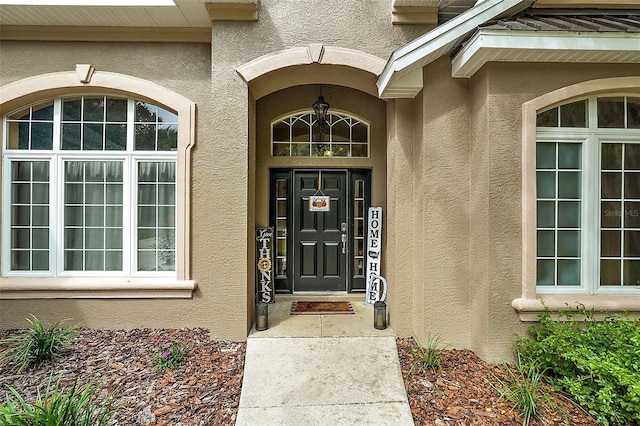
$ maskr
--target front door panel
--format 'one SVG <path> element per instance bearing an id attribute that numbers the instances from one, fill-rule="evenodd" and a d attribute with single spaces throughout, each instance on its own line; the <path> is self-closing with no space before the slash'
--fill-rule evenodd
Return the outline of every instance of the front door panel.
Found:
<path id="1" fill-rule="evenodd" d="M 347 223 L 347 171 L 293 171 L 293 192 L 294 212 L 293 219 L 293 283 L 294 291 L 347 291 L 347 264 L 346 249 L 342 241 L 342 226 Z M 330 197 L 330 211 L 309 211 L 309 198 L 319 193 Z"/>

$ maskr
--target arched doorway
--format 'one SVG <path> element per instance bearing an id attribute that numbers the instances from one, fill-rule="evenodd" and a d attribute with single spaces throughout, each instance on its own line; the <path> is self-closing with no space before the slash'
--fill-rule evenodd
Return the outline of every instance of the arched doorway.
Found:
<path id="1" fill-rule="evenodd" d="M 308 292 L 356 292 L 365 290 L 364 264 L 366 208 L 371 205 L 386 206 L 386 102 L 377 98 L 375 83 L 377 68 L 371 64 L 383 65 L 385 61 L 360 52 L 317 45 L 280 52 L 281 58 L 292 66 L 276 67 L 272 54 L 239 68 L 239 72 L 248 82 L 251 96 L 256 98 L 254 114 L 249 163 L 255 177 L 252 182 L 254 226 L 274 226 L 275 252 L 273 258 L 277 293 Z M 314 139 L 311 106 L 318 97 L 322 84 L 323 97 L 328 101 L 336 126 L 336 135 L 330 135 L 322 140 Z M 330 203 L 329 211 L 312 211 L 308 200 L 314 195 L 326 195 Z M 265 71 L 261 74 L 254 71 L 259 65 Z M 254 252 L 252 244 L 247 252 Z M 285 129 L 284 120 L 291 128 Z"/>

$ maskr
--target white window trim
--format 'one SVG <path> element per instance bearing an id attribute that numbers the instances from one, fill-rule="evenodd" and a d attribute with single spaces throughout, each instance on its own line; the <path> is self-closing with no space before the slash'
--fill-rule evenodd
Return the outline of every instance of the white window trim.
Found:
<path id="1" fill-rule="evenodd" d="M 196 281 L 192 280 L 190 274 L 191 255 L 190 250 L 190 201 L 191 151 L 195 143 L 195 119 L 196 107 L 194 103 L 181 95 L 149 81 L 121 74 L 99 71 L 93 73 L 90 81 L 82 81 L 82 77 L 75 71 L 68 71 L 41 75 L 20 80 L 0 87 L 0 116 L 32 103 L 66 94 L 90 94 L 123 96 L 143 99 L 178 112 L 178 139 L 176 181 L 176 269 L 174 278 L 126 278 L 120 277 L 80 278 L 72 277 L 0 277 L 0 299 L 81 298 L 191 298 L 197 286 Z M 0 127 L 4 127 L 4 121 L 0 119 Z"/>
<path id="2" fill-rule="evenodd" d="M 536 118 L 538 112 L 554 105 L 589 96 L 620 93 L 633 96 L 640 95 L 640 76 L 620 77 L 583 82 L 556 90 L 524 103 L 522 109 L 522 132 L 523 136 L 522 155 L 522 278 L 521 297 L 512 300 L 512 306 L 519 314 L 521 321 L 538 321 L 538 314 L 546 310 L 559 311 L 574 308 L 579 304 L 599 312 L 621 312 L 640 313 L 640 294 L 613 294 L 609 293 L 587 294 L 538 294 L 536 286 L 536 144 L 537 137 Z"/>
<path id="3" fill-rule="evenodd" d="M 580 257 L 581 261 L 580 273 L 581 281 L 579 286 L 537 286 L 536 291 L 538 295 L 551 294 L 591 294 L 614 295 L 640 294 L 640 289 L 636 287 L 614 286 L 601 286 L 598 281 L 599 274 L 600 246 L 591 242 L 600 240 L 600 217 L 598 213 L 600 209 L 600 150 L 601 143 L 617 143 L 638 142 L 640 138 L 640 131 L 626 131 L 616 138 L 615 133 L 622 133 L 616 131 L 612 132 L 605 129 L 591 130 L 581 138 L 584 129 L 558 129 L 559 131 L 545 131 L 538 132 L 537 142 L 555 142 L 582 143 L 582 192 Z"/>

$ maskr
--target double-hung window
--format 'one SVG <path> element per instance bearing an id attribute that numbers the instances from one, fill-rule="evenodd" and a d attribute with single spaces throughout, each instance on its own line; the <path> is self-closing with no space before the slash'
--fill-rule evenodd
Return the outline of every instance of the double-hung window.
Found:
<path id="1" fill-rule="evenodd" d="M 536 158 L 536 280 L 538 294 L 550 293 L 627 294 L 640 292 L 640 98 L 636 96 L 618 96 L 609 95 L 578 100 L 548 109 L 537 113 Z"/>
<path id="2" fill-rule="evenodd" d="M 55 98 L 9 113 L 5 119 L 3 182 L 3 275 L 8 276 L 62 277 L 67 276 L 176 277 L 176 176 L 178 117 L 172 112 L 145 101 L 128 98 L 86 95 Z"/>

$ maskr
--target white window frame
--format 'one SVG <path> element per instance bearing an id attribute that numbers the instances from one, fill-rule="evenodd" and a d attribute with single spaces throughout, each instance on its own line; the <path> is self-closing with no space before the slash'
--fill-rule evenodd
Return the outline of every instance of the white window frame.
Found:
<path id="1" fill-rule="evenodd" d="M 640 286 L 600 286 L 600 279 L 600 209 L 601 143 L 627 143 L 634 142 L 640 144 L 640 129 L 602 129 L 561 129 L 545 129 L 537 132 L 537 142 L 574 143 L 582 143 L 581 210 L 581 251 L 580 286 L 536 286 L 536 294 L 640 294 Z M 592 98 L 589 104 L 591 110 Z"/>
<path id="2" fill-rule="evenodd" d="M 86 76 L 75 71 L 65 71 L 25 78 L 0 87 L 0 118 L 12 111 L 61 95 L 100 95 L 140 99 L 176 112 L 178 116 L 178 139 L 176 173 L 176 249 L 175 256 L 176 266 L 175 277 L 93 277 L 89 280 L 85 277 L 0 277 L 0 299 L 102 298 L 191 298 L 198 284 L 191 277 L 190 209 L 191 191 L 191 152 L 195 144 L 196 104 L 185 97 L 153 82 L 130 76 L 106 71 L 95 70 L 89 65 L 78 66 L 92 68 L 91 83 L 87 85 Z M 2 118 L 0 126 L 5 126 Z"/>
<path id="3" fill-rule="evenodd" d="M 3 181 L 3 194 L 11 194 L 11 162 L 18 161 L 48 160 L 50 167 L 49 206 L 50 212 L 49 271 L 19 271 L 10 269 L 11 245 L 11 224 L 8 219 L 11 213 L 11 203 L 3 203 L 3 207 L 2 270 L 4 276 L 43 277 L 166 277 L 176 278 L 176 271 L 138 271 L 137 227 L 138 185 L 137 169 L 139 162 L 177 162 L 177 152 L 157 151 L 135 151 L 134 146 L 134 130 L 135 100 L 128 97 L 126 150 L 118 151 L 61 150 L 61 105 L 64 97 L 54 97 L 54 126 L 52 150 L 32 150 L 8 149 L 5 143 L 3 166 L 5 173 Z M 64 269 L 64 184 L 65 180 L 64 165 L 67 161 L 86 162 L 121 162 L 123 166 L 123 245 L 122 254 L 123 258 L 121 271 L 74 271 Z M 5 126 L 3 141 L 8 140 L 9 126 Z"/>
<path id="4" fill-rule="evenodd" d="M 558 293 L 554 294 L 538 294 L 536 283 L 536 160 L 536 146 L 537 134 L 536 119 L 538 113 L 555 106 L 592 96 L 607 97 L 619 93 L 635 97 L 640 96 L 640 76 L 617 77 L 586 81 L 561 88 L 541 95 L 522 104 L 522 268 L 522 278 L 521 295 L 512 300 L 511 306 L 518 312 L 521 321 L 537 321 L 539 313 L 549 310 L 558 311 L 569 309 L 579 303 L 595 311 L 640 313 L 640 294 L 589 294 L 585 293 L 577 294 Z"/>

